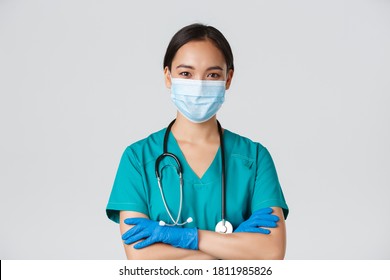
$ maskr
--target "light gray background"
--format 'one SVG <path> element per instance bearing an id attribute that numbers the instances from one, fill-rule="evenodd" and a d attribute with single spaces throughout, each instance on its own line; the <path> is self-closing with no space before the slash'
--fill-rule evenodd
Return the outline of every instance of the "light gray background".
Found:
<path id="1" fill-rule="evenodd" d="M 390 163 L 390 1 L 369 0 L 293 1 L 100 1 L 0 0 L 0 154 L 0 259 L 125 259 L 118 226 L 106 218 L 105 209 L 121 154 L 126 146 L 166 126 L 175 115 L 175 109 L 163 84 L 162 62 L 166 47 L 172 35 L 182 26 L 195 22 L 210 24 L 220 29 L 230 42 L 235 56 L 236 74 L 219 117 L 224 127 L 262 143 L 271 151 L 291 213 L 287 221 L 288 237 L 287 259 L 390 259 L 389 229 Z"/>

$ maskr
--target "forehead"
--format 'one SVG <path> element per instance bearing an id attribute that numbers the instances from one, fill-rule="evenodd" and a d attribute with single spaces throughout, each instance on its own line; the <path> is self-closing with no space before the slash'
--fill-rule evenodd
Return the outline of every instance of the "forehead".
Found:
<path id="1" fill-rule="evenodd" d="M 215 45 L 212 41 L 208 40 L 202 40 L 200 41 L 191 41 L 183 45 L 177 52 L 172 62 L 172 66 L 181 64 L 185 64 L 202 67 L 200 66 L 218 65 L 222 67 L 226 66 L 226 62 L 224 57 L 222 53 Z"/>

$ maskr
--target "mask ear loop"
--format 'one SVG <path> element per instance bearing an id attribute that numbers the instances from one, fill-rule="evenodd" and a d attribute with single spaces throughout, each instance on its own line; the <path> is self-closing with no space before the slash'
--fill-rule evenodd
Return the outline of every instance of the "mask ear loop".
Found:
<path id="1" fill-rule="evenodd" d="M 169 70 L 169 75 L 171 86 L 172 88 L 172 80 L 173 78 L 171 73 Z"/>

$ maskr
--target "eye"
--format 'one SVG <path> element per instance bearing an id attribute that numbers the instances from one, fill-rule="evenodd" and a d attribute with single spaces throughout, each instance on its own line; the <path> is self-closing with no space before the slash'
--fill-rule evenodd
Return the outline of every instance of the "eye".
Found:
<path id="1" fill-rule="evenodd" d="M 220 78 L 222 76 L 220 74 L 216 73 L 211 73 L 207 75 L 207 78 L 215 79 L 216 80 Z"/>
<path id="2" fill-rule="evenodd" d="M 184 71 L 185 72 L 180 72 L 179 75 L 183 77 L 188 78 L 192 75 L 191 74 L 190 72 L 186 72 Z"/>

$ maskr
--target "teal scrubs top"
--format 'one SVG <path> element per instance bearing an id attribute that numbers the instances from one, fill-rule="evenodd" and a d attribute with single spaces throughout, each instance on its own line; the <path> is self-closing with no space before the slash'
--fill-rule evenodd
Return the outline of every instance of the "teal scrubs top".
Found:
<path id="1" fill-rule="evenodd" d="M 249 218 L 254 211 L 267 207 L 282 207 L 286 219 L 289 210 L 284 197 L 271 156 L 267 149 L 260 144 L 225 129 L 223 137 L 225 151 L 226 179 L 226 220 L 232 223 L 234 230 L 241 223 Z M 155 175 L 155 162 L 158 156 L 162 154 L 164 136 L 166 129 L 162 129 L 146 138 L 135 143 L 126 148 L 121 159 L 106 209 L 107 217 L 115 222 L 119 223 L 119 210 L 140 212 L 146 215 L 152 220 L 158 221 L 162 220 L 169 224 L 173 224 L 165 208 Z M 213 161 L 203 176 L 199 178 L 190 167 L 171 132 L 168 139 L 168 151 L 177 156 L 181 163 L 183 174 L 183 200 L 181 216 L 179 223 L 185 222 L 187 218 L 192 217 L 193 222 L 183 226 L 214 231 L 216 225 L 221 219 L 221 152 L 219 148 Z M 159 166 L 163 194 L 172 216 L 176 221 L 180 203 L 180 183 L 175 162 L 172 158 L 164 157 Z"/>

